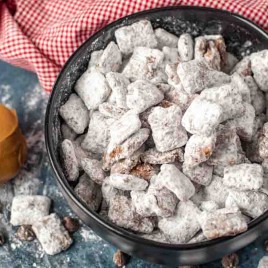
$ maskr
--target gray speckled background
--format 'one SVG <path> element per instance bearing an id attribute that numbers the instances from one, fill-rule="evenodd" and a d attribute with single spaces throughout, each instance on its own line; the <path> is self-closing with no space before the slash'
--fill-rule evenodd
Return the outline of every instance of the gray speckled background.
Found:
<path id="1" fill-rule="evenodd" d="M 22 242 L 16 239 L 14 235 L 16 228 L 10 226 L 9 222 L 9 216 L 10 202 L 14 194 L 24 193 L 31 194 L 44 194 L 53 199 L 53 204 L 52 209 L 61 216 L 73 215 L 70 209 L 59 191 L 57 187 L 50 167 L 46 155 L 43 142 L 43 122 L 47 99 L 47 95 L 43 93 L 38 83 L 37 77 L 32 73 L 11 66 L 4 62 L 0 62 L 0 102 L 16 109 L 18 113 L 21 127 L 23 132 L 26 136 L 29 148 L 29 154 L 28 161 L 20 173 L 11 183 L 0 187 L 0 202 L 4 203 L 5 208 L 0 215 L 0 228 L 5 234 L 8 241 L 4 246 L 0 248 L 0 268 L 22 268 L 34 267 L 50 268 L 114 267 L 112 256 L 116 249 L 112 246 L 94 234 L 88 227 L 84 226 L 78 232 L 73 235 L 74 243 L 71 248 L 66 251 L 54 256 L 49 256 L 43 253 L 42 249 L 37 240 L 30 242 Z M 268 236 L 268 231 L 266 236 L 260 238 L 254 243 L 238 252 L 240 260 L 239 268 L 254 268 L 258 266 L 258 262 L 263 256 L 268 255 L 264 250 L 263 243 Z M 160 266 L 144 262 L 133 257 L 127 267 L 131 268 L 138 267 L 160 267 Z M 204 268 L 215 268 L 222 267 L 220 260 L 200 266 Z"/>

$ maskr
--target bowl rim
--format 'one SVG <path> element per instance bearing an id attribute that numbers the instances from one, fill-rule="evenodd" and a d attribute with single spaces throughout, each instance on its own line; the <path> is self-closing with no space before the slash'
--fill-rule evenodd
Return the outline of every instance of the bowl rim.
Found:
<path id="1" fill-rule="evenodd" d="M 166 7 L 155 8 L 134 13 L 123 17 L 110 23 L 92 35 L 81 45 L 77 48 L 63 66 L 54 84 L 47 106 L 45 117 L 45 144 L 50 164 L 58 182 L 64 191 L 76 206 L 80 208 L 86 215 L 90 217 L 99 224 L 106 228 L 110 231 L 122 237 L 135 243 L 141 243 L 147 246 L 163 249 L 176 251 L 181 250 L 194 250 L 211 246 L 232 240 L 238 239 L 239 237 L 253 229 L 258 227 L 259 224 L 265 221 L 268 217 L 268 211 L 267 211 L 249 223 L 247 231 L 232 237 L 224 237 L 197 243 L 181 244 L 171 244 L 155 241 L 141 237 L 128 230 L 118 226 L 111 222 L 106 221 L 96 212 L 88 208 L 86 204 L 77 196 L 64 175 L 58 162 L 53 148 L 52 137 L 49 133 L 52 133 L 52 112 L 51 108 L 55 101 L 55 95 L 61 93 L 57 93 L 57 88 L 62 78 L 67 73 L 67 67 L 80 56 L 78 52 L 100 36 L 106 31 L 127 19 L 132 18 L 139 18 L 140 15 L 144 15 L 166 10 L 188 10 L 220 13 L 227 16 L 231 16 L 238 20 L 243 22 L 262 35 L 266 37 L 268 42 L 268 33 L 257 25 L 257 24 L 242 16 L 228 11 L 208 7 L 188 6 L 168 6 Z"/>

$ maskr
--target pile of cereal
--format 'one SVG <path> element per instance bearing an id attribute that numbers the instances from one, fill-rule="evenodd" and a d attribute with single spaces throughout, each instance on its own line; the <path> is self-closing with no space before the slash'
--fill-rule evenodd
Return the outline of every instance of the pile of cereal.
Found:
<path id="1" fill-rule="evenodd" d="M 100 213 L 105 220 L 110 221 L 121 227 L 131 230 L 145 238 L 166 243 L 192 243 L 225 236 L 232 236 L 247 230 L 248 222 L 264 213 L 268 207 L 268 126 L 266 114 L 266 96 L 268 89 L 268 49 L 244 57 L 239 63 L 234 55 L 226 51 L 226 46 L 223 37 L 219 35 L 200 36 L 194 39 L 187 33 L 178 37 L 160 28 L 154 30 L 149 21 L 141 20 L 131 25 L 120 28 L 115 31 L 116 42 L 110 42 L 105 49 L 93 52 L 87 70 L 76 82 L 73 93 L 59 111 L 64 122 L 61 126 L 63 141 L 61 145 L 61 154 L 66 177 L 72 184 L 77 195 L 90 208 Z"/>

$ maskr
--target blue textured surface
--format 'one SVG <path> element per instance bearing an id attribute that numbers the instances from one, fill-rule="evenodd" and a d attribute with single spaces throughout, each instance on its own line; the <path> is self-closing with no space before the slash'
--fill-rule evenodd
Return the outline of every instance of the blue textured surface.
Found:
<path id="1" fill-rule="evenodd" d="M 11 196 L 13 191 L 18 192 L 24 187 L 28 193 L 33 193 L 47 194 L 53 201 L 53 210 L 61 216 L 73 215 L 58 189 L 55 183 L 51 169 L 48 163 L 43 144 L 42 133 L 44 114 L 47 98 L 38 85 L 37 77 L 32 73 L 11 66 L 3 62 L 0 62 L 0 101 L 16 109 L 18 113 L 21 127 L 28 140 L 29 146 L 29 159 L 22 171 L 19 178 L 9 184 L 9 189 Z M 70 249 L 55 256 L 49 256 L 43 253 L 38 241 L 28 242 L 20 242 L 14 236 L 16 229 L 8 224 L 9 214 L 9 206 L 7 203 L 7 208 L 1 216 L 0 228 L 5 231 L 9 241 L 4 246 L 0 248 L 0 268 L 34 267 L 55 268 L 59 267 L 63 268 L 96 267 L 114 267 L 112 260 L 112 256 L 116 249 L 94 234 L 88 227 L 84 226 L 78 232 L 73 235 L 74 243 Z M 259 261 L 265 254 L 263 243 L 268 234 L 249 246 L 239 251 L 240 263 L 238 267 L 251 268 L 257 267 Z M 138 259 L 132 258 L 127 267 L 161 267 L 157 265 L 150 264 Z M 207 268 L 209 267 L 214 268 L 222 267 L 220 260 L 200 267 Z M 33 179 L 35 187 L 27 186 Z"/>

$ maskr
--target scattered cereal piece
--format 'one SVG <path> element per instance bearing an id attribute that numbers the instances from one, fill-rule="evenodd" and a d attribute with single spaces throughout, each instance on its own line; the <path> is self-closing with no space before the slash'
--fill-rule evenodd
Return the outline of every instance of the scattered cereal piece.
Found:
<path id="1" fill-rule="evenodd" d="M 120 51 L 117 45 L 112 41 L 113 42 L 110 42 L 104 50 L 102 54 L 99 59 L 97 66 L 98 68 L 102 73 L 115 72 L 119 70 L 120 66 L 122 63 L 122 56 Z"/>
<path id="2" fill-rule="evenodd" d="M 82 143 L 82 148 L 89 151 L 94 152 L 92 153 L 102 154 L 106 149 L 110 140 L 110 133 L 109 129 L 110 125 L 114 122 L 114 118 L 107 118 L 103 116 L 100 112 L 97 111 L 92 114 L 91 119 L 89 125 L 88 131 L 84 140 Z"/>
<path id="3" fill-rule="evenodd" d="M 129 54 L 133 52 L 135 47 L 143 46 L 152 48 L 157 47 L 157 40 L 154 31 L 150 22 L 151 21 L 145 20 L 141 20 L 129 26 L 125 26 L 118 29 L 115 32 L 116 41 L 119 47 L 119 48 L 123 54 Z"/>
<path id="4" fill-rule="evenodd" d="M 141 122 L 138 115 L 134 113 L 132 112 L 134 111 L 130 111 L 126 113 L 125 113 L 122 117 L 115 121 L 110 127 L 111 143 L 113 147 L 122 143 L 134 133 L 138 131 L 141 127 Z"/>
<path id="5" fill-rule="evenodd" d="M 114 173 L 105 179 L 105 182 L 118 189 L 126 191 L 141 191 L 146 189 L 148 185 L 148 182 L 145 180 L 140 178 L 133 175 L 127 174 L 118 174 Z"/>
<path id="6" fill-rule="evenodd" d="M 186 33 L 181 35 L 180 36 L 178 42 L 178 50 L 181 62 L 182 60 L 183 62 L 192 60 L 194 55 L 194 45 L 193 40 L 190 34 Z"/>
<path id="7" fill-rule="evenodd" d="M 253 76 L 260 89 L 265 92 L 268 92 L 268 50 L 266 49 L 267 50 L 262 50 L 262 51 L 251 54 L 250 58 L 251 60 L 251 66 L 253 74 Z"/>
<path id="8" fill-rule="evenodd" d="M 108 97 L 110 95 L 111 91 L 106 79 L 103 74 L 102 74 L 98 71 L 93 71 L 91 72 L 85 72 L 77 81 L 74 88 L 77 93 L 81 98 L 84 102 L 85 104 L 88 109 L 97 109 L 99 104 L 103 103 Z M 76 114 L 81 118 L 80 114 Z"/>
<path id="9" fill-rule="evenodd" d="M 67 232 L 62 224 L 60 218 L 56 215 L 58 214 L 53 213 L 40 219 L 39 221 L 35 222 L 33 226 L 32 227 L 35 233 L 37 238 L 41 244 L 45 252 L 50 255 L 54 255 L 59 253 L 69 248 L 69 246 L 73 243 L 72 239 Z"/>
<path id="10" fill-rule="evenodd" d="M 152 129 L 152 134 L 157 150 L 161 152 L 165 152 L 181 147 L 186 144 L 188 138 L 187 134 L 185 130 L 181 125 L 181 119 L 182 113 L 179 107 L 174 105 L 168 108 L 157 107 L 153 109 L 151 114 L 149 116 L 148 120 L 150 125 Z"/>
<path id="11" fill-rule="evenodd" d="M 36 237 L 34 232 L 31 226 L 29 225 L 22 225 L 17 229 L 16 234 L 16 238 L 22 241 L 33 241 Z"/>
<path id="12" fill-rule="evenodd" d="M 179 203 L 176 210 L 176 214 L 172 217 L 160 219 L 158 225 L 159 228 L 169 240 L 173 243 L 186 243 L 200 230 L 200 226 L 197 220 L 197 217 L 200 212 L 196 205 L 192 201 L 188 201 Z"/>
<path id="13" fill-rule="evenodd" d="M 68 232 L 73 233 L 77 231 L 80 227 L 80 224 L 78 220 L 74 218 L 68 217 L 70 216 L 65 216 L 62 221 L 63 225 Z"/>
<path id="14" fill-rule="evenodd" d="M 78 134 L 82 134 L 87 126 L 89 121 L 89 112 L 86 107 L 82 100 L 75 94 L 71 94 L 69 98 L 65 104 L 60 107 L 59 112 L 59 113 L 66 123 L 74 132 Z"/>
<path id="15" fill-rule="evenodd" d="M 175 149 L 170 151 L 162 152 L 157 151 L 157 149 L 155 148 L 150 148 L 150 149 L 144 152 L 141 156 L 142 161 L 146 163 L 149 163 L 154 165 L 163 164 L 172 163 L 176 161 L 183 162 L 183 150 L 180 148 Z"/>
<path id="16" fill-rule="evenodd" d="M 220 237 L 229 236 L 233 236 L 247 230 L 247 224 L 240 211 L 236 209 L 232 209 L 222 208 L 224 209 L 219 209 L 215 211 L 209 212 L 205 211 L 201 213 L 201 215 L 197 218 L 200 224 L 203 232 L 207 239 L 214 239 Z"/>
<path id="17" fill-rule="evenodd" d="M 63 164 L 65 172 L 66 172 L 67 178 L 70 181 L 76 181 L 79 175 L 79 164 L 75 153 L 75 149 L 73 143 L 69 140 L 65 139 L 62 143 L 61 145 L 62 153 Z"/>
<path id="18" fill-rule="evenodd" d="M 195 188 L 188 177 L 186 177 L 179 169 L 178 170 L 174 164 L 163 164 L 161 167 L 161 172 L 157 175 L 161 178 L 162 182 L 163 187 L 164 186 L 171 191 L 182 201 L 187 201 L 190 197 L 194 195 L 195 191 Z"/>
<path id="19" fill-rule="evenodd" d="M 10 223 L 14 226 L 23 225 L 31 225 L 44 216 L 48 216 L 51 203 L 51 199 L 45 196 L 37 195 L 20 195 L 14 197 L 12 202 Z"/>
<path id="20" fill-rule="evenodd" d="M 118 107 L 128 108 L 127 107 L 126 103 L 127 87 L 130 83 L 130 82 L 123 74 L 114 72 L 110 72 L 106 74 L 106 78 L 109 85 L 112 90 L 112 93 L 115 99 L 115 102 Z"/>
<path id="21" fill-rule="evenodd" d="M 113 259 L 113 261 L 117 268 L 118 267 L 125 267 L 125 266 L 127 263 L 130 257 L 130 256 L 123 252 L 119 250 L 116 250 L 118 251 L 114 254 Z"/>
<path id="22" fill-rule="evenodd" d="M 86 203 L 87 206 L 91 209 L 95 211 L 98 210 L 102 200 L 102 195 L 100 185 L 97 184 L 92 180 L 85 174 L 84 174 L 80 177 L 79 181 L 74 190 L 75 192 L 82 201 Z"/>
<path id="23" fill-rule="evenodd" d="M 192 167 L 196 166 L 201 163 L 207 161 L 210 156 L 211 156 L 213 151 L 215 147 L 216 140 L 216 136 L 214 133 L 210 136 L 205 136 L 197 135 L 195 134 L 190 137 L 185 147 L 184 160 L 185 167 L 186 166 Z"/>
<path id="24" fill-rule="evenodd" d="M 235 188 L 238 190 L 257 190 L 261 188 L 263 183 L 263 170 L 261 165 L 255 164 L 238 164 L 240 165 L 229 166 L 224 169 L 224 173 L 223 182 L 226 186 Z"/>
<path id="25" fill-rule="evenodd" d="M 144 80 L 138 80 L 128 86 L 127 102 L 127 106 L 131 109 L 138 113 L 142 113 L 143 112 L 147 109 L 157 104 L 162 101 L 164 97 L 161 91 L 157 89 L 157 87 L 149 82 Z"/>
<path id="26" fill-rule="evenodd" d="M 134 231 L 142 233 L 150 233 L 152 232 L 154 228 L 154 224 L 151 218 L 143 218 L 135 212 L 132 209 L 132 204 L 130 199 L 125 196 L 117 196 L 112 199 L 110 203 L 108 215 L 110 220 L 119 226 L 124 228 L 128 228 L 133 230 Z"/>
<path id="27" fill-rule="evenodd" d="M 186 130 L 192 134 L 195 134 L 207 136 L 211 136 L 221 122 L 223 114 L 223 109 L 219 104 L 213 103 L 204 99 L 197 97 L 193 101 L 188 108 L 183 116 L 181 121 L 182 125 Z"/>
<path id="28" fill-rule="evenodd" d="M 253 218 L 257 217 L 264 213 L 268 208 L 268 197 L 266 194 L 258 192 L 252 191 L 245 191 L 229 190 L 229 194 L 233 199 L 242 212 L 249 216 Z"/>
<path id="29" fill-rule="evenodd" d="M 178 40 L 179 39 L 176 35 L 172 34 L 165 30 L 161 28 L 157 28 L 156 30 L 155 28 L 155 35 L 158 43 L 158 47 L 161 49 L 165 46 L 167 46 L 173 48 L 177 48 Z"/>
<path id="30" fill-rule="evenodd" d="M 234 268 L 238 266 L 239 262 L 239 258 L 237 254 L 236 253 L 232 253 L 232 254 L 227 255 L 222 258 L 221 262 L 223 267 L 226 268 Z"/>

